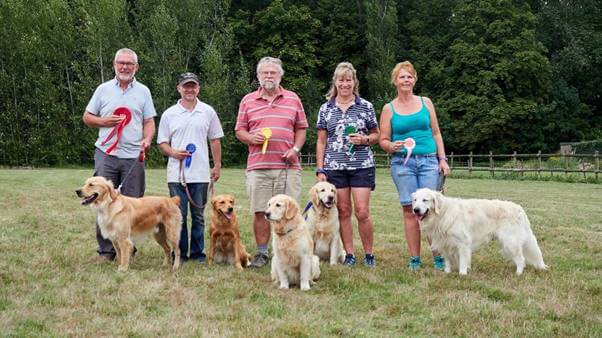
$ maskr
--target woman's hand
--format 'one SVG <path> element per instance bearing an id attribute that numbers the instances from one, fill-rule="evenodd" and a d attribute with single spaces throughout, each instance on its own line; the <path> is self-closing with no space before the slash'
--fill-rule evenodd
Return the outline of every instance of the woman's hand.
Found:
<path id="1" fill-rule="evenodd" d="M 327 181 L 327 177 L 326 175 L 322 173 L 318 173 L 316 177 L 317 177 L 317 181 L 321 182 L 325 182 Z"/>
<path id="2" fill-rule="evenodd" d="M 448 176 L 450 172 L 451 171 L 447 162 L 445 159 L 441 159 L 440 161 L 439 159 L 439 171 L 442 172 L 443 172 L 444 176 Z"/>
<path id="3" fill-rule="evenodd" d="M 366 136 L 360 133 L 351 133 L 353 134 L 349 134 L 349 139 L 352 144 L 357 145 L 366 145 Z"/>
<path id="4" fill-rule="evenodd" d="M 401 151 L 401 150 L 404 146 L 404 142 L 402 141 L 396 141 L 394 142 L 390 142 L 390 153 L 393 153 Z"/>

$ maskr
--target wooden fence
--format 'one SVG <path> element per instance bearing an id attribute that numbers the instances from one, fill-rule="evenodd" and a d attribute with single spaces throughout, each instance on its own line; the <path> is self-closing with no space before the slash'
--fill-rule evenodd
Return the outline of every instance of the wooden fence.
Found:
<path id="1" fill-rule="evenodd" d="M 597 151 L 593 154 L 543 154 L 539 152 L 535 154 L 519 154 L 515 152 L 512 154 L 494 154 L 490 152 L 489 154 L 456 154 L 452 153 L 448 155 L 448 163 L 453 171 L 461 170 L 469 173 L 476 172 L 489 172 L 492 177 L 497 173 L 516 173 L 520 174 L 529 173 L 535 173 L 538 175 L 545 173 L 552 175 L 557 174 L 562 174 L 566 175 L 578 173 L 582 173 L 584 177 L 588 174 L 592 174 L 598 181 L 598 176 L 601 172 L 600 167 L 600 159 L 599 152 Z M 376 153 L 375 158 L 377 168 L 387 168 L 390 166 L 391 158 L 390 154 Z M 301 154 L 302 167 L 315 167 L 315 154 Z"/>

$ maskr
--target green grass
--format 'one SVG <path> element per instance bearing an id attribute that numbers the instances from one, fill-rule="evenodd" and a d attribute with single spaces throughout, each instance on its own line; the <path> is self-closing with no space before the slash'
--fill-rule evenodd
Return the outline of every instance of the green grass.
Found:
<path id="1" fill-rule="evenodd" d="M 446 194 L 451 196 L 506 199 L 522 204 L 527 211 L 550 271 L 539 272 L 528 267 L 522 277 L 515 276 L 513 264 L 504 260 L 495 244 L 484 247 L 473 256 L 473 271 L 465 277 L 437 272 L 432 269 L 432 258 L 423 242 L 422 256 L 426 267 L 417 273 L 409 272 L 405 266 L 408 258 L 399 204 L 388 171 L 379 169 L 371 207 L 375 228 L 376 269 L 322 265 L 322 276 L 308 293 L 295 289 L 282 291 L 269 281 L 269 268 L 237 272 L 233 267 L 185 264 L 175 274 L 161 267 L 163 253 L 150 237 L 139 248 L 139 253 L 129 272 L 118 273 L 115 265 L 95 263 L 94 217 L 89 208 L 81 206 L 74 192 L 93 171 L 45 169 L 41 170 L 0 170 L 0 336 L 293 336 L 297 337 L 340 336 L 602 336 L 602 185 L 555 182 L 448 179 Z M 243 241 L 252 253 L 254 248 L 248 205 L 244 190 L 244 170 L 228 169 L 216 186 L 217 193 L 232 193 L 236 196 Z M 147 176 L 147 195 L 168 195 L 163 170 L 149 170 Z M 312 171 L 304 172 L 304 191 L 308 190 L 314 179 Z M 363 255 L 356 230 L 356 253 Z"/>

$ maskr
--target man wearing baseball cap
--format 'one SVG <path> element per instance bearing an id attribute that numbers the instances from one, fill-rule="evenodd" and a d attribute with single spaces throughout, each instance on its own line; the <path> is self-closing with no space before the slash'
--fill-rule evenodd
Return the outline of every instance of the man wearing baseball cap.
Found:
<path id="1" fill-rule="evenodd" d="M 180 75 L 177 86 L 181 99 L 162 114 L 158 130 L 157 142 L 162 153 L 168 157 L 167 172 L 167 179 L 170 196 L 180 196 L 180 207 L 183 219 L 179 246 L 183 261 L 192 260 L 199 262 L 204 262 L 206 258 L 204 251 L 204 207 L 207 201 L 207 195 L 210 182 L 214 182 L 219 179 L 221 166 L 221 147 L 220 138 L 224 136 L 220 121 L 216 112 L 211 106 L 199 100 L 200 83 L 196 74 L 188 72 Z M 188 208 L 190 208 L 191 216 L 190 243 L 188 234 L 187 221 Z M 209 153 L 210 147 L 214 166 L 210 170 Z"/>

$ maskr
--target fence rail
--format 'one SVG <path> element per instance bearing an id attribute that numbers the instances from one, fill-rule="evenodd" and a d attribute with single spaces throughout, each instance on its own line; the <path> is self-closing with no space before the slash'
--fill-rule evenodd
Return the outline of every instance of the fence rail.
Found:
<path id="1" fill-rule="evenodd" d="M 489 172 L 492 177 L 497 173 L 516 173 L 520 174 L 529 173 L 535 173 L 539 174 L 546 173 L 553 175 L 556 173 L 564 173 L 565 175 L 577 173 L 582 173 L 584 177 L 588 174 L 594 174 L 596 181 L 601 172 L 600 167 L 600 159 L 599 152 L 597 151 L 593 154 L 543 154 L 540 152 L 533 154 L 519 154 L 515 152 L 512 154 L 494 154 L 491 152 L 488 154 L 456 154 L 452 153 L 448 155 L 448 163 L 452 170 L 459 170 L 468 171 L 468 173 L 477 172 Z M 386 168 L 390 166 L 391 160 L 391 156 L 388 154 L 376 153 L 375 158 L 376 168 Z M 315 154 L 301 154 L 301 163 L 303 167 L 315 167 Z"/>

